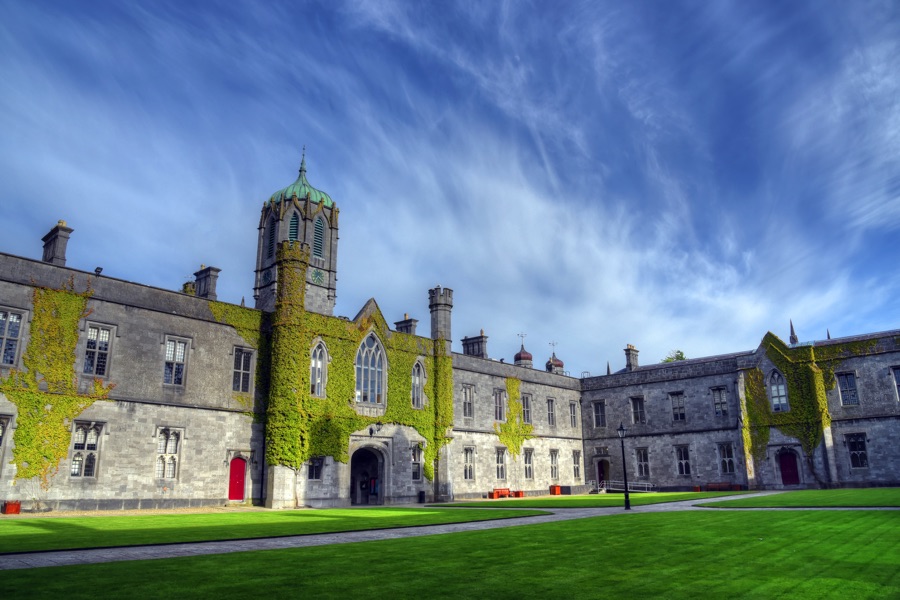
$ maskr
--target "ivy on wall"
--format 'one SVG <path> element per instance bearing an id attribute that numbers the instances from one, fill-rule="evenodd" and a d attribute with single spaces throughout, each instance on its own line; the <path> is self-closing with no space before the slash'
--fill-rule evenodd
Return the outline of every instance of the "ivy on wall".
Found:
<path id="1" fill-rule="evenodd" d="M 25 371 L 12 370 L 7 378 L 0 381 L 0 389 L 17 408 L 15 443 L 12 460 L 17 466 L 16 479 L 38 478 L 42 489 L 48 489 L 61 461 L 68 454 L 72 421 L 96 400 L 106 398 L 115 384 L 104 385 L 100 379 L 95 378 L 89 393 L 79 393 L 75 362 L 80 320 L 88 315 L 87 302 L 92 294 L 90 288 L 80 293 L 74 291 L 74 282 L 71 278 L 62 289 L 34 288 L 33 293 L 33 310 L 30 338 L 22 358 Z"/>
<path id="2" fill-rule="evenodd" d="M 517 458 L 521 453 L 523 443 L 527 440 L 533 438 L 533 426 L 524 422 L 523 413 L 523 406 L 520 391 L 521 381 L 513 377 L 507 377 L 506 384 L 508 403 L 507 418 L 505 422 L 499 423 L 494 423 L 494 428 L 500 441 L 508 450 L 513 459 Z"/>
<path id="3" fill-rule="evenodd" d="M 447 430 L 452 424 L 452 364 L 445 340 L 435 340 L 392 331 L 374 304 L 356 322 L 305 311 L 305 276 L 309 260 L 309 249 L 304 245 L 284 241 L 278 249 L 278 293 L 272 325 L 271 380 L 267 413 L 267 464 L 298 468 L 312 456 L 330 456 L 341 462 L 348 461 L 349 435 L 374 423 L 390 423 L 412 427 L 425 439 L 425 475 L 430 481 L 434 476 L 434 465 L 440 449 L 449 441 Z M 384 414 L 378 417 L 362 415 L 356 412 L 355 367 L 357 350 L 370 332 L 379 338 L 385 351 L 387 382 Z M 310 353 L 319 339 L 325 343 L 328 361 L 324 398 L 313 396 L 310 391 Z M 412 407 L 412 370 L 418 360 L 426 372 L 424 406 L 420 409 Z"/>
<path id="4" fill-rule="evenodd" d="M 268 395 L 270 364 L 270 352 L 271 342 L 269 314 L 255 309 L 223 303 L 216 301 L 209 301 L 209 308 L 215 319 L 234 328 L 248 346 L 257 350 L 255 381 L 255 396 L 263 401 Z M 253 415 L 258 421 L 264 417 L 265 405 L 254 406 L 254 398 L 245 393 L 233 392 L 232 397 L 235 402 L 246 408 L 254 410 Z"/>
<path id="5" fill-rule="evenodd" d="M 773 412 L 767 393 L 764 373 L 758 367 L 745 372 L 745 388 L 746 408 L 743 421 L 742 432 L 745 446 L 757 464 L 764 459 L 770 435 L 770 427 L 774 427 L 786 435 L 797 438 L 813 475 L 818 478 L 813 466 L 812 453 L 822 440 L 824 429 L 830 426 L 831 421 L 828 409 L 826 392 L 834 389 L 836 383 L 835 370 L 846 358 L 868 354 L 873 351 L 877 342 L 869 340 L 817 347 L 813 346 L 790 347 L 772 333 L 767 333 L 761 344 L 768 358 L 785 378 L 789 411 Z"/>

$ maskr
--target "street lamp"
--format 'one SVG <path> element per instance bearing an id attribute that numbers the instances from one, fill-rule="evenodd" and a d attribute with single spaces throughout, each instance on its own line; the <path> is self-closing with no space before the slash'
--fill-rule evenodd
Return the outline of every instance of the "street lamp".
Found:
<path id="1" fill-rule="evenodd" d="M 624 480 L 625 510 L 631 510 L 628 486 L 626 461 L 625 457 L 624 440 L 627 430 L 620 421 L 620 425 L 616 430 L 620 438 L 621 444 L 622 457 Z"/>

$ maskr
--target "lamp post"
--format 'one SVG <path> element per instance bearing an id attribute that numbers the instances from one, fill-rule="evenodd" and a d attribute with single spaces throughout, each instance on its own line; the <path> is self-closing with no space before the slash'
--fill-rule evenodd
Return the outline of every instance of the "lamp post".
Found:
<path id="1" fill-rule="evenodd" d="M 623 467 L 624 482 L 625 506 L 624 505 L 625 510 L 631 510 L 628 486 L 626 461 L 625 457 L 624 440 L 627 430 L 620 421 L 620 425 L 616 430 L 620 438 L 621 443 L 621 447 Z"/>

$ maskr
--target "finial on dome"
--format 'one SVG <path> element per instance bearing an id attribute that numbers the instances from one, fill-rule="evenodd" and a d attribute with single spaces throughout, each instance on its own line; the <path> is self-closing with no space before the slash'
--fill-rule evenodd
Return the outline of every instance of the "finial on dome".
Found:
<path id="1" fill-rule="evenodd" d="M 299 171 L 301 175 L 305 175 L 306 171 L 305 154 L 305 146 L 304 144 L 302 151 L 302 156 L 300 168 L 300 171 Z"/>

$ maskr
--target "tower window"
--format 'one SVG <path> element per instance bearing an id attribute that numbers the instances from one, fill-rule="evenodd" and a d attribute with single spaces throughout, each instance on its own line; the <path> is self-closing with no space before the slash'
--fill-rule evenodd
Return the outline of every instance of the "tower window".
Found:
<path id="1" fill-rule="evenodd" d="M 325 224 L 323 218 L 316 218 L 314 225 L 313 256 L 319 258 L 324 258 L 325 227 Z"/>
<path id="2" fill-rule="evenodd" d="M 294 241 L 298 240 L 299 224 L 299 219 L 298 214 L 294 213 L 291 218 L 289 224 L 289 240 Z"/>
<path id="3" fill-rule="evenodd" d="M 275 245 L 276 239 L 275 224 L 274 220 L 270 220 L 268 233 L 267 254 L 267 258 L 273 258 L 275 251 Z"/>

